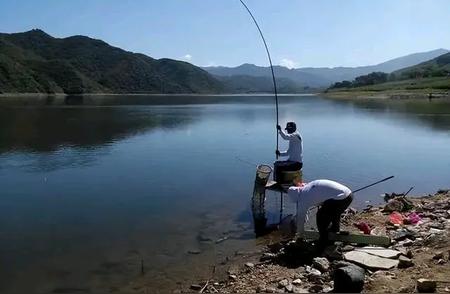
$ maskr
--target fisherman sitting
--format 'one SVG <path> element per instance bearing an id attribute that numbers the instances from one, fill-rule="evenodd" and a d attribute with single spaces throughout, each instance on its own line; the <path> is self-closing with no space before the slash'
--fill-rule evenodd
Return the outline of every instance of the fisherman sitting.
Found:
<path id="1" fill-rule="evenodd" d="M 302 183 L 295 186 L 290 187 L 288 191 L 288 195 L 293 202 L 297 203 L 297 234 L 299 238 L 303 238 L 304 232 L 304 226 L 306 219 L 308 210 L 313 207 L 319 206 L 316 216 L 316 223 L 320 235 L 318 245 L 318 250 L 323 250 L 326 246 L 328 242 L 328 232 L 340 232 L 340 220 L 341 216 L 351 203 L 353 199 L 352 191 L 347 187 L 337 182 L 323 179 L 313 181 L 306 184 Z"/>
<path id="2" fill-rule="evenodd" d="M 285 129 L 287 133 L 284 132 L 278 124 L 277 129 L 281 137 L 285 140 L 289 140 L 289 147 L 287 151 L 280 152 L 279 150 L 276 150 L 276 155 L 284 157 L 284 156 L 288 156 L 288 160 L 284 161 L 276 161 L 274 164 L 274 176 L 275 176 L 274 180 L 278 182 L 282 177 L 281 175 L 283 171 L 297 171 L 301 170 L 303 166 L 302 155 L 303 146 L 302 141 L 302 137 L 297 131 L 295 122 L 288 122 Z"/>

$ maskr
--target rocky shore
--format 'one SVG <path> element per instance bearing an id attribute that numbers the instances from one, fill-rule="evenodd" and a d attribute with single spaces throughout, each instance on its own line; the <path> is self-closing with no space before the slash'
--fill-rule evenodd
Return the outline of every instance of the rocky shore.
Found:
<path id="1" fill-rule="evenodd" d="M 396 90 L 374 91 L 355 90 L 349 91 L 342 90 L 338 91 L 330 91 L 320 94 L 328 98 L 339 99 L 390 99 L 395 100 L 414 99 L 419 100 L 446 99 L 450 99 L 450 95 L 449 91 L 441 91 L 431 90 L 433 91 L 419 90 L 414 91 L 412 90 Z"/>
<path id="2" fill-rule="evenodd" d="M 369 206 L 358 212 L 351 208 L 343 218 L 343 230 L 351 232 L 363 232 L 373 235 L 387 236 L 391 238 L 391 245 L 387 247 L 361 246 L 336 242 L 319 255 L 312 243 L 286 239 L 271 243 L 262 251 L 238 254 L 219 269 L 215 269 L 209 280 L 196 282 L 185 289 L 180 289 L 175 292 L 226 293 L 287 293 L 350 292 L 450 292 L 450 190 L 440 190 L 436 194 L 415 198 L 400 194 L 385 194 L 386 205 L 379 207 Z"/>

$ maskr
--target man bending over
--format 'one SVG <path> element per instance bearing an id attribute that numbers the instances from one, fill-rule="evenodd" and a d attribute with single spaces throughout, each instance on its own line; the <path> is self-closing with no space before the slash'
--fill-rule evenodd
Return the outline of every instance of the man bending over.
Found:
<path id="1" fill-rule="evenodd" d="M 289 187 L 288 194 L 291 200 L 297 203 L 297 233 L 299 238 L 303 238 L 304 228 L 307 212 L 311 207 L 319 206 L 316 217 L 316 222 L 320 236 L 319 243 L 319 248 L 323 249 L 327 245 L 329 232 L 339 232 L 340 228 L 340 220 L 343 213 L 350 205 L 353 199 L 353 194 L 349 188 L 337 182 L 323 179 L 313 181 L 303 185 Z"/>

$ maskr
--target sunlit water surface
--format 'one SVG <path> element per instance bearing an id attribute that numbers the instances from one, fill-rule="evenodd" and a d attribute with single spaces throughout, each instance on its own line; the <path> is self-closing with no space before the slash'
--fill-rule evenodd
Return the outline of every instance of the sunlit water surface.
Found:
<path id="1" fill-rule="evenodd" d="M 273 163 L 275 147 L 275 112 L 272 96 L 96 96 L 80 98 L 16 98 L 0 100 L 0 293 L 101 293 L 117 290 L 137 280 L 145 281 L 133 289 L 142 292 L 142 284 L 154 291 L 206 275 L 214 265 L 236 250 L 251 250 L 262 241 L 254 237 L 250 202 L 256 163 Z M 354 189 L 389 175 L 395 175 L 395 179 L 357 194 L 354 206 L 380 202 L 382 192 L 402 192 L 414 186 L 413 194 L 431 193 L 450 184 L 450 103 L 445 101 L 362 101 L 358 102 L 332 101 L 315 96 L 284 96 L 280 98 L 280 123 L 292 120 L 297 122 L 304 139 L 304 179 L 309 180 L 320 178 L 335 179 Z M 279 220 L 279 196 L 271 194 L 267 200 L 269 223 Z M 285 202 L 284 215 L 293 209 Z M 188 254 L 189 250 L 200 250 L 200 254 Z M 230 237 L 225 242 L 216 243 L 222 237 Z M 142 262 L 145 274 L 141 274 Z"/>

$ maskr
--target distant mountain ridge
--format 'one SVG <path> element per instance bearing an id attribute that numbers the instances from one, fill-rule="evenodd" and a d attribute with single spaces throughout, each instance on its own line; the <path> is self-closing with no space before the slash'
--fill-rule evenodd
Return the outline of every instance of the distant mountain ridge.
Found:
<path id="1" fill-rule="evenodd" d="M 223 91 L 222 83 L 202 69 L 186 62 L 169 59 L 154 59 L 143 54 L 129 52 L 110 45 L 102 41 L 83 36 L 75 36 L 59 39 L 51 36 L 40 30 L 33 30 L 24 33 L 0 34 L 0 92 L 59 93 L 77 94 L 84 93 L 187 93 L 215 93 Z"/>
<path id="2" fill-rule="evenodd" d="M 342 67 L 328 68 L 322 67 L 318 68 L 310 67 L 291 69 L 280 66 L 274 66 L 275 76 L 289 79 L 301 86 L 316 87 L 327 87 L 333 83 L 345 80 L 352 80 L 358 76 L 365 75 L 374 72 L 384 72 L 388 73 L 418 64 L 432 59 L 449 52 L 447 49 L 438 49 L 430 51 L 412 54 L 390 60 L 376 65 L 356 67 Z M 211 74 L 218 76 L 223 76 L 246 75 L 255 77 L 270 76 L 270 71 L 269 67 L 263 67 L 250 64 L 245 64 L 235 67 L 226 67 L 222 66 L 210 67 L 202 67 Z"/>
<path id="3" fill-rule="evenodd" d="M 244 64 L 237 67 L 210 67 L 200 68 L 189 63 L 165 58 L 155 59 L 143 54 L 130 52 L 110 45 L 103 41 L 83 36 L 73 36 L 65 38 L 55 38 L 40 30 L 32 30 L 27 32 L 10 34 L 0 33 L 0 93 L 61 93 L 72 94 L 95 93 L 200 93 L 267 93 L 273 91 L 272 79 L 270 69 L 250 64 Z M 372 66 L 325 68 L 303 68 L 291 69 L 281 66 L 274 66 L 278 91 L 282 93 L 292 93 L 309 92 L 328 87 L 336 81 L 351 80 L 359 76 L 375 72 L 393 72 L 423 63 L 450 52 L 444 48 L 431 51 L 412 54 L 394 59 Z M 435 61 L 432 66 L 434 73 L 438 65 Z"/>
<path id="4" fill-rule="evenodd" d="M 423 62 L 413 66 L 404 68 L 393 72 L 392 75 L 397 79 L 407 79 L 429 77 L 441 77 L 450 76 L 450 53 L 446 53 L 426 62 Z"/>

